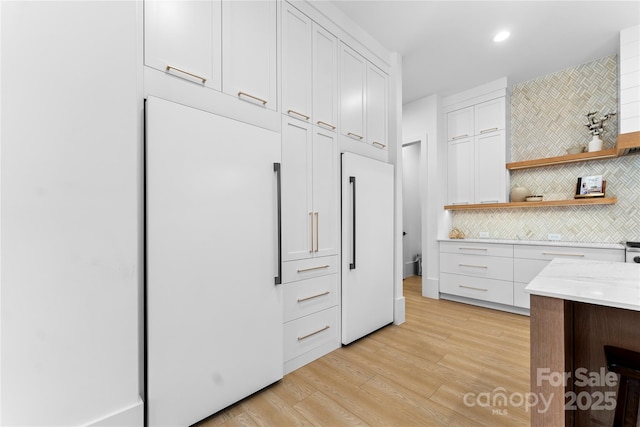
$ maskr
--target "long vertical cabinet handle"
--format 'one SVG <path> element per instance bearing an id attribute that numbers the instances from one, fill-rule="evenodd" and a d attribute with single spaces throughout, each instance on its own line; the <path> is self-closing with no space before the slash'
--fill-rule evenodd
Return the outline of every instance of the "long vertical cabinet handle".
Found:
<path id="1" fill-rule="evenodd" d="M 282 285 L 282 230 L 281 199 L 281 163 L 274 163 L 273 165 L 275 174 L 277 175 L 277 231 L 278 241 L 277 245 L 278 263 L 278 274 L 275 278 L 275 285 Z"/>
<path id="2" fill-rule="evenodd" d="M 315 217 L 315 224 L 316 230 L 315 239 L 315 252 L 319 252 L 319 213 L 317 212 L 314 213 Z"/>
<path id="3" fill-rule="evenodd" d="M 310 236 L 309 234 L 310 240 L 310 251 L 308 252 L 313 253 L 314 251 L 314 229 L 313 212 L 309 212 L 310 230 Z"/>
<path id="4" fill-rule="evenodd" d="M 353 185 L 352 191 L 353 189 L 352 196 L 353 205 L 352 216 L 352 240 L 353 258 L 353 262 L 349 264 L 349 269 L 352 270 L 356 269 L 356 177 L 350 176 L 348 181 Z"/>

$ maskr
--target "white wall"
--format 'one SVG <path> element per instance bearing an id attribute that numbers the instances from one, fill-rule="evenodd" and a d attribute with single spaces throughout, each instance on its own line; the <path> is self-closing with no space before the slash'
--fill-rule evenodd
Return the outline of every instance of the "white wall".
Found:
<path id="1" fill-rule="evenodd" d="M 142 425 L 142 407 L 139 397 L 139 234 L 139 192 L 141 124 L 137 78 L 139 5 L 134 2 L 1 2 L 1 89 L 2 99 L 0 147 L 2 251 L 0 285 L 1 356 L 0 361 L 1 388 L 0 425 L 78 425 L 99 421 L 109 424 L 105 417 L 127 412 L 126 424 Z"/>
<path id="2" fill-rule="evenodd" d="M 444 134 L 439 96 L 433 95 L 418 100 L 403 106 L 403 139 L 405 143 L 419 140 L 423 141 L 423 148 L 421 152 L 421 188 L 423 188 L 421 200 L 422 216 L 422 249 L 423 259 L 422 294 L 427 297 L 438 298 L 439 264 L 439 252 L 438 239 L 445 236 L 438 236 L 438 230 L 446 229 L 448 220 L 447 212 L 442 209 L 446 195 L 446 182 L 445 169 L 437 166 L 446 163 L 445 150 L 439 149 L 440 134 Z"/>

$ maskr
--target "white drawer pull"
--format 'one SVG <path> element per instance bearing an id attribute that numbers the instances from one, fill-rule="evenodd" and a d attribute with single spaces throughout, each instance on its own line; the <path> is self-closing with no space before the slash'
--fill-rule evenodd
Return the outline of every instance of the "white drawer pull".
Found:
<path id="1" fill-rule="evenodd" d="M 467 247 L 459 247 L 459 250 L 473 250 L 484 251 L 488 251 L 488 249 L 487 248 L 483 248 Z"/>
<path id="2" fill-rule="evenodd" d="M 460 288 L 470 289 L 473 290 L 483 291 L 487 291 L 489 290 L 484 288 L 470 287 L 472 286 L 459 285 Z"/>
<path id="3" fill-rule="evenodd" d="M 297 299 L 297 302 L 301 302 L 313 299 L 319 297 L 327 295 L 331 292 L 329 291 L 325 291 L 325 292 L 318 294 L 302 298 Z"/>
<path id="4" fill-rule="evenodd" d="M 298 273 L 311 271 L 315 270 L 326 269 L 330 267 L 330 265 L 324 265 L 322 266 L 313 267 L 302 269 L 298 269 L 297 271 Z"/>
<path id="5" fill-rule="evenodd" d="M 459 266 L 464 267 L 468 267 L 479 268 L 486 269 L 489 267 L 487 266 L 478 265 L 464 264 L 459 264 Z"/>
<path id="6" fill-rule="evenodd" d="M 543 252 L 542 254 L 544 255 L 561 256 L 583 257 L 585 256 L 584 254 L 576 253 L 569 253 L 549 252 Z"/>
<path id="7" fill-rule="evenodd" d="M 328 325 L 316 331 L 303 336 L 298 337 L 297 340 L 300 341 L 320 333 L 331 328 Z"/>

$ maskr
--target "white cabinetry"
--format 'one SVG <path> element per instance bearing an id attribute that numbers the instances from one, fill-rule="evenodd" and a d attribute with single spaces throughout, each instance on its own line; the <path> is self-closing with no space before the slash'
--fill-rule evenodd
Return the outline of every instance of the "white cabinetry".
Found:
<path id="1" fill-rule="evenodd" d="M 286 3 L 283 7 L 282 32 L 282 112 L 302 120 L 311 122 L 325 129 L 335 131 L 337 126 L 337 38 L 292 6 Z"/>
<path id="2" fill-rule="evenodd" d="M 221 0 L 170 1 L 162 0 L 146 0 L 145 5 L 145 40 L 144 59 L 145 65 L 217 90 L 221 90 Z"/>
<path id="3" fill-rule="evenodd" d="M 529 309 L 529 295 L 524 289 L 530 282 L 553 258 L 588 259 L 621 262 L 625 261 L 624 249 L 575 246 L 543 245 L 532 245 L 501 243 L 455 242 L 440 242 L 440 292 L 444 298 L 462 301 L 520 313 L 527 313 L 522 309 Z"/>
<path id="4" fill-rule="evenodd" d="M 388 77 L 385 73 L 348 46 L 341 44 L 340 63 L 340 133 L 349 138 L 364 142 L 381 149 L 387 149 L 388 92 Z"/>
<path id="5" fill-rule="evenodd" d="M 277 6 L 275 0 L 265 0 L 261 1 L 222 1 L 222 55 L 223 73 L 222 88 L 224 92 L 272 110 L 277 110 L 276 94 L 277 86 L 276 74 L 277 68 L 277 17 L 276 12 Z"/>
<path id="6" fill-rule="evenodd" d="M 523 290 L 533 279 L 552 259 L 557 258 L 597 260 L 619 262 L 625 262 L 625 254 L 623 249 L 599 248 L 572 247 L 551 245 L 547 246 L 541 245 L 515 245 L 514 250 L 514 305 L 525 308 L 529 308 L 529 294 Z"/>
<path id="7" fill-rule="evenodd" d="M 463 204 L 505 202 L 507 198 L 507 173 L 505 166 L 507 159 L 507 142 L 505 126 L 506 98 L 504 96 L 452 111 L 447 114 L 447 164 L 448 168 L 447 195 L 448 205 Z"/>
<path id="8" fill-rule="evenodd" d="M 623 30 L 620 33 L 619 91 L 620 89 L 619 102 L 619 133 L 622 134 L 640 131 L 640 24 Z"/>
<path id="9" fill-rule="evenodd" d="M 440 289 L 441 293 L 487 301 L 507 305 L 513 305 L 513 247 L 509 245 L 495 245 L 489 246 L 470 243 L 454 243 L 442 242 L 441 246 L 440 263 Z"/>
<path id="10" fill-rule="evenodd" d="M 283 260 L 287 261 L 322 256 L 338 254 L 339 180 L 338 148 L 335 134 L 333 133 L 283 115 L 282 132 L 282 193 L 283 209 L 282 213 L 283 225 Z"/>

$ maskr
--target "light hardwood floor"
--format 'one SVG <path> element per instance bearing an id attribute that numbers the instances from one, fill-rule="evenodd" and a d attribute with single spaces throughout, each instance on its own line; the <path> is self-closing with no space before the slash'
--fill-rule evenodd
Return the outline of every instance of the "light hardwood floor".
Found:
<path id="1" fill-rule="evenodd" d="M 529 391 L 529 317 L 522 316 L 441 300 L 426 299 L 421 296 L 420 277 L 410 277 L 403 282 L 406 301 L 406 322 L 400 326 L 390 325 L 348 346 L 343 347 L 285 376 L 283 380 L 201 422 L 198 427 L 231 426 L 471 426 L 528 426 L 530 417 L 520 399 Z M 492 402 L 493 398 L 501 394 L 507 396 L 508 406 L 500 406 L 500 401 Z"/>

